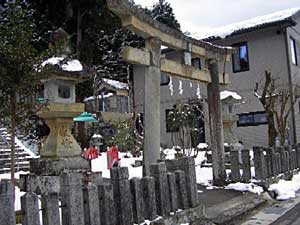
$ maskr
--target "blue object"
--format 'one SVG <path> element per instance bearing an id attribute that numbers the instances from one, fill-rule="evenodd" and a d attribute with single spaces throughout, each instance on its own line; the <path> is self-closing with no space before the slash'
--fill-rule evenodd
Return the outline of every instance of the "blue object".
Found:
<path id="1" fill-rule="evenodd" d="M 97 122 L 97 119 L 95 117 L 94 118 L 92 114 L 87 112 L 84 112 L 78 116 L 73 118 L 73 121 L 78 122 Z"/>

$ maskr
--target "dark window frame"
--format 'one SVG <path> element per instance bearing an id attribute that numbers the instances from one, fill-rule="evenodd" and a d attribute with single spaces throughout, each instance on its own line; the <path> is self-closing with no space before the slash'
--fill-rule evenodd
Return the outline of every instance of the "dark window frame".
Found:
<path id="1" fill-rule="evenodd" d="M 238 114 L 239 118 L 239 120 L 237 122 L 237 127 L 241 127 L 254 126 L 264 125 L 268 124 L 267 120 L 267 116 L 265 121 L 255 121 L 255 116 L 258 115 L 266 114 L 266 112 L 264 111 L 258 111 L 254 112 L 244 113 Z M 251 121 L 252 122 L 247 122 L 241 123 L 240 121 L 242 116 L 249 116 L 249 118 Z"/>
<path id="2" fill-rule="evenodd" d="M 71 97 L 71 87 L 69 85 L 59 84 L 58 87 L 58 97 L 62 98 L 63 99 L 70 99 Z"/>
<path id="3" fill-rule="evenodd" d="M 165 86 L 169 85 L 170 81 L 170 76 L 163 74 L 161 74 L 160 82 L 160 86 Z M 167 81 L 164 81 L 165 78 Z"/>
<path id="4" fill-rule="evenodd" d="M 246 42 L 238 42 L 240 43 L 236 43 L 231 46 L 238 49 L 239 60 L 241 60 L 240 55 L 240 50 L 241 46 L 246 46 L 246 53 L 247 65 L 248 63 L 247 68 L 241 68 L 241 67 L 240 65 L 240 69 L 236 69 L 235 66 L 234 59 L 235 61 L 234 56 L 236 54 L 232 54 L 232 67 L 233 73 L 243 72 L 248 71 L 250 70 L 249 53 L 248 43 Z"/>
<path id="5" fill-rule="evenodd" d="M 194 58 L 192 58 L 192 66 L 200 70 L 201 70 L 201 59 L 198 57 Z M 196 62 L 198 62 L 198 66 L 197 67 Z"/>
<path id="6" fill-rule="evenodd" d="M 292 37 L 290 35 L 290 46 L 291 56 L 291 60 L 292 64 L 297 66 L 298 64 L 297 49 L 296 40 Z M 293 52 L 295 57 L 295 63 L 293 60 L 292 56 Z"/>

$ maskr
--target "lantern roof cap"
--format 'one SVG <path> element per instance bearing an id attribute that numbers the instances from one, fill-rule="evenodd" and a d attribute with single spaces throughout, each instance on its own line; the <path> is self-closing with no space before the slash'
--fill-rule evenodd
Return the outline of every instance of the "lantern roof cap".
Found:
<path id="1" fill-rule="evenodd" d="M 78 122 L 97 122 L 97 120 L 91 113 L 87 112 L 84 112 L 82 113 L 78 116 L 73 118 L 73 121 Z"/>
<path id="2" fill-rule="evenodd" d="M 70 59 L 65 56 L 59 56 L 61 57 L 54 56 L 50 58 L 49 58 L 43 62 L 42 61 L 41 67 L 51 66 L 50 76 L 48 76 L 48 79 L 63 79 L 68 80 L 83 81 L 89 78 L 94 72 L 91 68 L 83 66 L 79 60 L 75 59 Z"/>

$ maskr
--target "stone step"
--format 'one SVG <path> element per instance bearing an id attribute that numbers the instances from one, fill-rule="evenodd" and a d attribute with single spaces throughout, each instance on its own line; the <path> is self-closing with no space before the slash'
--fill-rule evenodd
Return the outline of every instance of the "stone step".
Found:
<path id="1" fill-rule="evenodd" d="M 32 157 L 26 153 L 18 153 L 20 154 L 15 154 L 15 158 L 27 158 L 27 159 Z M 0 154 L 0 159 L 6 159 L 10 158 L 11 154 L 9 153 L 5 153 L 7 154 Z"/>
<path id="2" fill-rule="evenodd" d="M 15 172 L 22 171 L 28 172 L 30 170 L 29 166 L 27 167 L 24 166 L 24 167 L 15 168 Z M 0 174 L 3 174 L 10 173 L 10 168 L 3 168 L 5 169 L 0 169 Z"/>

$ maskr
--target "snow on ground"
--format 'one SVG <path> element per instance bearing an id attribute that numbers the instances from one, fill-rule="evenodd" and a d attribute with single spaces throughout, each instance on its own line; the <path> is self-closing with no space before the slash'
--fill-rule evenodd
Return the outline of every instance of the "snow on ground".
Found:
<path id="1" fill-rule="evenodd" d="M 230 189 L 239 191 L 243 192 L 247 191 L 257 194 L 261 194 L 263 192 L 263 188 L 260 186 L 256 185 L 252 183 L 244 183 L 236 182 L 238 183 L 233 183 L 226 186 L 225 189 Z"/>
<path id="2" fill-rule="evenodd" d="M 205 155 L 205 151 L 199 151 L 197 156 L 195 159 L 196 170 L 197 182 L 205 185 L 209 185 L 212 179 L 212 169 L 210 168 L 201 168 L 201 163 L 206 159 Z M 128 167 L 129 171 L 129 178 L 136 177 L 142 177 L 142 166 L 136 167 L 133 166 L 135 162 L 135 160 L 142 160 L 142 156 L 137 158 L 132 157 L 130 153 L 124 153 L 120 152 L 119 157 L 121 158 L 120 163 L 121 166 Z M 104 152 L 96 159 L 92 160 L 92 171 L 97 172 L 102 172 L 102 176 L 106 178 L 110 178 L 110 172 L 107 168 L 107 156 L 105 152 Z M 166 155 L 166 159 L 174 159 L 177 152 L 174 148 L 170 149 L 167 149 L 163 150 Z M 126 158 L 125 155 L 130 156 L 130 158 Z M 192 149 L 192 155 L 194 152 L 193 151 Z"/>
<path id="3" fill-rule="evenodd" d="M 270 191 L 274 191 L 277 195 L 276 199 L 279 200 L 285 200 L 296 197 L 296 192 L 300 190 L 300 174 L 296 174 L 298 175 L 294 175 L 292 180 L 289 181 L 285 180 L 280 180 L 278 183 L 270 185 L 269 189 Z"/>
<path id="4" fill-rule="evenodd" d="M 274 184 L 270 186 L 269 191 L 275 191 L 278 195 L 277 200 L 284 200 L 295 197 L 295 192 L 300 189 L 300 174 L 294 176 L 292 181 L 280 180 L 278 184 Z M 195 159 L 196 171 L 196 175 L 197 183 L 209 186 L 208 188 L 216 188 L 211 185 L 213 176 L 211 167 L 201 167 L 201 163 L 206 160 L 205 151 L 199 151 L 197 156 Z M 121 158 L 120 162 L 120 166 L 128 167 L 129 171 L 129 178 L 136 177 L 142 177 L 142 166 L 134 167 L 135 160 L 142 160 L 142 156 L 138 157 L 134 157 L 129 153 L 124 153 L 120 152 L 119 157 Z M 102 172 L 102 176 L 106 178 L 110 178 L 110 172 L 107 168 L 107 155 L 104 151 L 97 159 L 92 160 L 92 171 L 97 172 Z M 226 186 L 225 189 L 232 189 L 240 191 L 248 191 L 254 193 L 259 194 L 263 192 L 262 188 L 252 183 L 234 183 Z M 20 211 L 20 198 L 25 192 L 21 192 L 16 186 L 16 194 L 15 209 Z M 174 148 L 163 150 L 166 155 L 166 159 L 174 159 L 177 152 Z M 0 174 L 0 179 L 10 179 L 10 174 Z M 27 172 L 16 172 L 16 178 L 19 179 L 19 174 L 24 174 Z M 192 155 L 194 152 L 192 149 Z"/>
<path id="5" fill-rule="evenodd" d="M 25 193 L 26 192 L 21 192 L 19 188 L 17 187 L 15 187 L 15 209 L 16 211 L 21 209 L 20 197 L 24 195 Z M 0 180 L 3 179 L 10 179 L 10 174 L 0 174 Z M 26 174 L 29 172 L 25 172 L 21 171 L 20 172 L 16 172 L 15 174 L 15 178 L 18 179 L 19 179 L 20 175 L 22 174 Z"/>
<path id="6" fill-rule="evenodd" d="M 28 148 L 24 146 L 26 145 L 22 145 L 24 144 L 17 138 L 15 138 L 15 143 L 16 143 L 18 147 L 22 148 L 24 151 L 25 152 L 29 155 L 30 155 L 30 157 L 34 158 L 38 157 Z"/>

